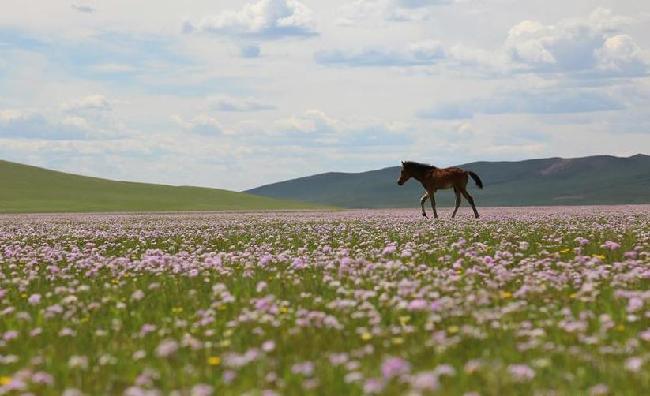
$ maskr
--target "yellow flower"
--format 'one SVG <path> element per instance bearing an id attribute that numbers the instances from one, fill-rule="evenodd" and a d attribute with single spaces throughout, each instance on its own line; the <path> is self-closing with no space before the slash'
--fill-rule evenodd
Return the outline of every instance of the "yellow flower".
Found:
<path id="1" fill-rule="evenodd" d="M 623 331 L 625 330 L 625 326 L 622 324 L 620 324 L 616 326 L 616 330 L 619 331 Z"/>
<path id="2" fill-rule="evenodd" d="M 451 326 L 448 328 L 448 332 L 451 334 L 454 334 L 458 332 L 459 331 L 459 327 L 457 326 Z"/>
<path id="3" fill-rule="evenodd" d="M 402 326 L 406 325 L 410 320 L 411 319 L 410 316 L 401 316 L 400 315 L 399 320 Z"/>
<path id="4" fill-rule="evenodd" d="M 177 314 L 183 312 L 183 308 L 181 307 L 175 307 L 173 308 L 172 309 L 172 313 Z"/>
<path id="5" fill-rule="evenodd" d="M 577 297 L 577 293 L 572 293 L 568 296 L 573 299 Z"/>
<path id="6" fill-rule="evenodd" d="M 603 255 L 593 255 L 594 258 L 597 258 L 604 261 L 607 258 Z"/>
<path id="7" fill-rule="evenodd" d="M 221 358 L 217 356 L 212 356 L 208 358 L 208 364 L 212 366 L 216 366 L 220 365 L 221 361 Z"/>
<path id="8" fill-rule="evenodd" d="M 512 297 L 512 293 L 506 291 L 502 291 L 500 294 L 501 298 L 507 299 Z"/>
<path id="9" fill-rule="evenodd" d="M 220 347 L 226 348 L 230 346 L 231 345 L 231 341 L 227 339 L 223 339 L 219 344 Z"/>
<path id="10" fill-rule="evenodd" d="M 281 307 L 280 310 L 281 313 L 286 314 L 288 312 L 288 308 L 286 307 Z"/>
<path id="11" fill-rule="evenodd" d="M 567 248 L 565 248 L 559 251 L 562 253 L 567 253 L 572 249 Z"/>
<path id="12" fill-rule="evenodd" d="M 403 338 L 399 337 L 394 337 L 393 339 L 392 337 L 392 341 L 395 345 L 399 345 L 403 344 L 404 340 Z"/>
<path id="13" fill-rule="evenodd" d="M 9 384 L 11 381 L 12 380 L 11 377 L 5 376 L 0 376 L 0 385 L 4 386 L 5 385 Z"/>
<path id="14" fill-rule="evenodd" d="M 372 338 L 372 334 L 368 332 L 363 332 L 361 336 L 362 340 L 366 341 L 371 339 Z"/>

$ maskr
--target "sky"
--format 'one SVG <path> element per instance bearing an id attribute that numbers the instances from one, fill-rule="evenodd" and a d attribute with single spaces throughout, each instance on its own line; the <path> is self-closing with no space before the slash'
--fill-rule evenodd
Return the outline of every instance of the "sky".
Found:
<path id="1" fill-rule="evenodd" d="M 3 0 L 0 15 L 0 159 L 112 179 L 242 190 L 282 180 L 331 171 L 356 172 L 398 165 L 400 160 L 417 160 L 445 167 L 480 160 L 512 160 L 609 154 L 623 156 L 650 152 L 650 3 L 646 0 L 224 0 L 174 2 L 119 0 Z"/>

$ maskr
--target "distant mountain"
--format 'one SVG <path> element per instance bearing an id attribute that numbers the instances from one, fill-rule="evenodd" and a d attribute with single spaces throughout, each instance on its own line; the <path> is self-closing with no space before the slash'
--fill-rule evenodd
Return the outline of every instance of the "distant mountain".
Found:
<path id="1" fill-rule="evenodd" d="M 470 191 L 479 206 L 575 205 L 592 204 L 623 204 L 650 203 L 650 156 L 641 154 L 626 158 L 607 156 L 595 156 L 571 159 L 556 158 L 527 160 L 516 162 L 478 162 L 458 165 L 463 168 L 478 173 L 485 185 L 485 190 L 478 190 L 470 179 Z M 423 189 L 417 181 L 411 180 L 402 188 L 396 184 L 400 171 L 400 166 L 360 173 L 326 173 L 267 185 L 246 191 L 252 194 L 269 197 L 295 200 L 351 208 L 417 207 Z M 441 206 L 453 206 L 454 194 L 450 189 L 436 193 L 437 203 Z"/>
<path id="2" fill-rule="evenodd" d="M 0 213 L 33 212 L 88 212 L 141 211 L 207 211 L 230 210 L 313 209 L 320 205 L 262 197 L 244 193 L 205 188 L 161 185 L 116 181 L 70 174 L 0 160 Z"/>

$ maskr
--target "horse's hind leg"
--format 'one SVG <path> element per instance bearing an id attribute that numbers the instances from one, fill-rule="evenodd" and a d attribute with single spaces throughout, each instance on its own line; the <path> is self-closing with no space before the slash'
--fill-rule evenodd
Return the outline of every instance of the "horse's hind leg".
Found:
<path id="1" fill-rule="evenodd" d="M 474 212 L 475 216 L 475 218 L 479 218 L 479 214 L 476 208 L 475 203 L 472 196 L 466 191 L 468 190 L 463 189 L 461 192 L 462 194 L 470 204 Z"/>
<path id="2" fill-rule="evenodd" d="M 431 204 L 434 214 L 434 218 L 436 218 L 437 219 L 439 217 L 437 213 L 436 207 L 435 196 L 434 198 L 434 193 L 433 191 L 428 194 L 430 198 Z"/>
<path id="3" fill-rule="evenodd" d="M 452 215 L 452 218 L 455 218 L 456 215 L 458 210 L 461 203 L 461 195 L 457 188 L 454 188 L 454 191 L 456 198 L 455 208 Z"/>
<path id="4" fill-rule="evenodd" d="M 427 216 L 424 205 L 426 201 L 429 197 L 429 194 L 425 192 L 426 193 L 422 196 L 420 201 L 422 209 L 422 214 L 424 217 L 428 217 Z"/>

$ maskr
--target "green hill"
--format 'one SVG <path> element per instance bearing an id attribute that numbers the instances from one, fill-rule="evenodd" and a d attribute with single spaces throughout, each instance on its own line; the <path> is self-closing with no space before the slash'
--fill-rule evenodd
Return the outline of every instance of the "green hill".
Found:
<path id="1" fill-rule="evenodd" d="M 485 184 L 485 190 L 478 190 L 470 180 L 470 191 L 474 196 L 479 206 L 575 205 L 596 204 L 629 204 L 650 203 L 650 156 L 640 154 L 627 158 L 608 156 L 595 156 L 573 159 L 550 158 L 511 162 L 477 162 L 459 166 L 476 172 Z M 255 188 L 246 192 L 262 196 L 288 199 L 353 208 L 418 207 L 423 187 L 416 181 L 412 180 L 400 188 L 396 183 L 400 170 L 400 166 L 356 174 L 329 173 L 296 179 Z M 453 206 L 454 194 L 449 190 L 436 193 L 437 203 L 442 206 Z"/>
<path id="2" fill-rule="evenodd" d="M 323 206 L 312 204 L 257 196 L 249 194 L 215 189 L 192 187 L 182 187 L 115 181 L 69 174 L 0 160 L 0 213 L 54 212 L 175 211 L 265 210 L 296 209 L 311 209 Z"/>

